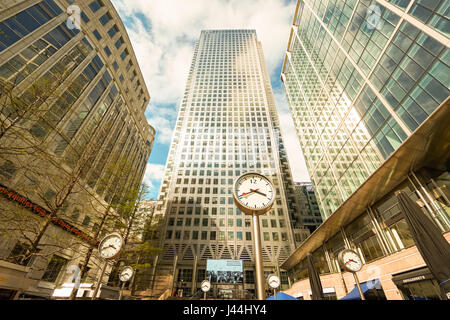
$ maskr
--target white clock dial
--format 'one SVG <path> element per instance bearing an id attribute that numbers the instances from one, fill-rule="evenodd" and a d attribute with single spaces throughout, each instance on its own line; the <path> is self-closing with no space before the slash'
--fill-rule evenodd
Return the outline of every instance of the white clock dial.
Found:
<path id="1" fill-rule="evenodd" d="M 102 257 L 106 259 L 110 259 L 116 256 L 121 251 L 123 243 L 123 238 L 118 234 L 112 234 L 105 236 L 99 245 L 99 252 Z"/>
<path id="2" fill-rule="evenodd" d="M 280 285 L 280 279 L 275 275 L 271 275 L 268 279 L 268 283 L 271 288 L 275 288 L 274 289 L 279 287 Z"/>
<path id="3" fill-rule="evenodd" d="M 210 282 L 208 280 L 204 280 L 201 284 L 201 290 L 204 292 L 206 292 L 210 290 L 211 286 Z"/>
<path id="4" fill-rule="evenodd" d="M 244 209 L 256 211 L 263 211 L 266 209 L 270 209 L 275 199 L 275 192 L 273 184 L 265 177 L 257 173 L 247 173 L 238 178 L 239 179 L 235 182 L 234 191 L 235 199 Z"/>
<path id="5" fill-rule="evenodd" d="M 125 267 L 122 271 L 119 278 L 120 278 L 121 281 L 125 282 L 130 280 L 134 272 L 133 268 L 128 266 L 129 267 Z"/>
<path id="6" fill-rule="evenodd" d="M 348 271 L 355 272 L 359 271 L 362 267 L 362 261 L 358 253 L 352 250 L 344 250 L 341 254 L 341 263 L 343 264 L 344 268 L 348 270 Z"/>

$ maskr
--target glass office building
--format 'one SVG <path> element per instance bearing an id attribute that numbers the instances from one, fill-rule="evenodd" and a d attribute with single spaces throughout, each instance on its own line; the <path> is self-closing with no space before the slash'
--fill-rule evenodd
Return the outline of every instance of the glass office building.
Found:
<path id="1" fill-rule="evenodd" d="M 272 210 L 260 218 L 264 261 L 267 272 L 276 270 L 277 262 L 286 258 L 297 244 L 306 238 L 308 232 L 302 225 L 297 213 L 298 206 L 289 165 L 280 132 L 280 127 L 273 95 L 261 45 L 254 30 L 206 30 L 201 32 L 200 39 L 196 45 L 184 96 L 181 102 L 178 117 L 159 197 L 157 210 L 163 210 L 166 220 L 162 240 L 163 252 L 159 257 L 159 271 L 165 267 L 171 272 L 175 267 L 174 288 L 194 293 L 205 276 L 206 259 L 232 259 L 244 261 L 245 279 L 245 290 L 254 290 L 254 256 L 251 217 L 245 215 L 234 205 L 232 193 L 233 183 L 238 176 L 249 171 L 257 171 L 269 177 L 275 185 L 277 196 Z"/>
<path id="2" fill-rule="evenodd" d="M 322 223 L 322 219 L 320 210 L 315 194 L 314 190 L 310 182 L 295 182 L 294 185 L 296 194 L 298 198 L 300 207 L 300 211 L 302 215 L 302 223 L 305 227 L 309 229 L 310 233 L 312 233 Z"/>
<path id="3" fill-rule="evenodd" d="M 131 44 L 121 19 L 109 0 L 72 1 L 60 0 L 7 0 L 0 3 L 0 117 L 1 123 L 0 182 L 3 192 L 1 199 L 2 232 L 8 225 L 3 215 L 8 211 L 19 216 L 20 206 L 11 200 L 28 199 L 45 210 L 51 210 L 69 184 L 57 185 L 57 180 L 72 175 L 78 189 L 68 196 L 58 215 L 63 216 L 65 229 L 51 225 L 43 236 L 38 248 L 42 258 L 33 259 L 15 268 L 32 271 L 12 277 L 14 268 L 0 266 L 0 277 L 7 279 L 17 279 L 0 283 L 0 292 L 13 295 L 16 291 L 48 297 L 59 284 L 65 281 L 65 271 L 68 265 L 80 263 L 80 253 L 88 246 L 71 247 L 76 236 L 69 231 L 72 227 L 88 237 L 93 237 L 99 228 L 101 213 L 114 201 L 120 201 L 126 193 L 140 185 L 153 144 L 155 131 L 147 122 L 144 113 L 150 97 Z M 24 238 L 13 226 L 0 237 L 0 261 L 16 264 L 14 254 L 25 250 L 33 237 L 33 232 Z M 116 176 L 111 165 L 125 160 L 131 168 L 120 183 L 107 177 Z M 91 283 L 97 279 L 98 268 L 94 257 L 89 265 L 88 278 L 82 280 Z M 25 111 L 10 106 L 18 101 L 26 106 Z M 5 196 L 13 190 L 16 195 L 15 199 Z M 58 250 L 53 248 L 57 238 Z M 7 100 L 10 93 L 15 98 Z M 22 282 L 25 287 L 17 288 Z M 37 217 L 38 222 L 45 219 Z M 29 223 L 35 220 L 29 217 Z"/>
<path id="4" fill-rule="evenodd" d="M 450 44 L 449 1 L 400 0 L 396 1 L 377 0 L 323 1 L 298 0 L 281 76 L 308 169 L 325 222 L 296 251 L 283 265 L 298 279 L 304 278 L 305 257 L 308 252 L 314 252 L 317 266 L 324 275 L 340 271 L 336 258 L 339 251 L 346 247 L 357 248 L 366 264 L 381 263 L 401 254 L 415 246 L 394 195 L 395 190 L 404 190 L 417 202 L 447 237 L 450 226 L 449 178 L 448 167 L 450 68 Z M 413 265 L 419 267 L 418 261 L 406 260 L 388 272 L 404 272 Z M 389 274 L 382 274 L 381 285 L 386 288 L 394 285 Z M 400 298 L 400 294 L 393 289 L 385 294 L 389 298 Z"/>
<path id="5" fill-rule="evenodd" d="M 448 45 L 450 30 L 448 26 L 448 1 L 351 1 L 300 1 L 290 39 L 282 76 L 308 168 L 322 207 L 324 218 L 328 216 L 360 186 L 414 131 L 449 95 L 449 72 L 450 56 Z"/>

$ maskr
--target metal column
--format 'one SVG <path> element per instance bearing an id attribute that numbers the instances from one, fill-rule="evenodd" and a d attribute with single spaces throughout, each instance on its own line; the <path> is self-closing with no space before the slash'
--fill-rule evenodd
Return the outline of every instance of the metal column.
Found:
<path id="1" fill-rule="evenodd" d="M 265 290 L 264 273 L 262 253 L 262 248 L 260 231 L 259 218 L 258 214 L 252 214 L 254 239 L 255 253 L 255 262 L 256 278 L 257 300 L 265 300 Z"/>

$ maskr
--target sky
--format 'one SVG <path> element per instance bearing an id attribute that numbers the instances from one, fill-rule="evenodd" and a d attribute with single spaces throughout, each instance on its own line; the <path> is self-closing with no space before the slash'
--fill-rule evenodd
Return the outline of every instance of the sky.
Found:
<path id="1" fill-rule="evenodd" d="M 144 182 L 150 186 L 149 197 L 157 199 L 161 182 L 164 176 L 164 172 L 173 132 L 176 123 L 178 107 L 185 89 L 189 69 L 192 59 L 195 43 L 199 40 L 201 29 L 255 29 L 258 37 L 262 44 L 279 114 L 282 132 L 294 181 L 310 181 L 283 88 L 280 78 L 281 70 L 296 4 L 296 0 L 156 0 L 111 0 L 117 10 L 125 25 L 151 97 L 150 102 L 145 114 L 148 121 L 156 130 L 156 139 L 145 171 Z"/>

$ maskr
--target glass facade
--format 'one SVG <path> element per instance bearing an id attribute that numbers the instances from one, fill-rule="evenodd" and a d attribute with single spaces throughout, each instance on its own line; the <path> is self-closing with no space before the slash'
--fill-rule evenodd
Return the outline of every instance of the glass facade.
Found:
<path id="1" fill-rule="evenodd" d="M 324 218 L 330 216 L 427 118 L 450 94 L 450 54 L 448 46 L 449 1 L 390 1 L 360 0 L 340 1 L 324 0 L 320 1 L 300 0 L 282 73 L 282 78 L 308 169 Z"/>
<path id="2" fill-rule="evenodd" d="M 146 134 L 151 131 L 146 127 L 142 136 L 142 122 L 125 124 L 132 119 L 130 112 L 124 106 L 147 101 L 135 68 L 129 72 L 134 76 L 128 85 L 134 87 L 138 99 L 132 97 L 125 102 L 123 90 L 125 84 L 119 85 L 117 79 L 118 64 L 113 71 L 105 65 L 110 54 L 95 54 L 95 48 L 103 48 L 105 43 L 100 44 L 94 37 L 81 34 L 79 29 L 69 29 L 64 22 L 43 33 L 42 28 L 47 28 L 52 18 L 60 18 L 64 11 L 52 0 L 44 0 L 0 22 L 0 48 L 5 48 L 0 53 L 5 58 L 0 66 L 0 80 L 15 87 L 19 98 L 42 110 L 26 118 L 28 130 L 32 137 L 48 143 L 50 151 L 73 168 L 94 135 L 109 146 L 100 153 L 95 163 L 95 169 L 86 171 L 84 175 L 90 187 L 94 187 L 111 152 L 116 145 L 118 136 L 122 137 L 120 146 L 129 153 L 125 153 L 136 169 L 128 178 L 135 184 L 140 182 L 154 137 Z M 98 26 L 97 32 L 107 33 L 114 22 L 111 13 L 107 12 L 94 19 L 87 19 L 87 23 Z M 134 65 L 128 48 L 115 52 L 114 58 L 118 57 L 122 51 L 127 53 L 121 57 L 130 66 Z M 6 106 L 1 109 L 2 115 L 12 119 L 17 117 L 17 110 Z M 14 50 L 15 42 L 33 32 L 33 37 L 23 40 L 24 49 Z M 94 0 L 89 6 L 95 13 L 103 4 Z M 111 47 L 116 43 L 124 44 L 123 36 L 118 35 L 111 43 Z M 3 176 L 14 179 L 14 168 L 10 168 Z M 48 91 L 38 98 L 39 90 Z M 33 78 L 34 84 L 22 83 Z M 103 191 L 99 186 L 97 190 L 101 196 Z M 114 25 L 115 33 L 119 32 L 118 26 Z M 8 166 L 15 166 L 9 161 Z"/>
<path id="3" fill-rule="evenodd" d="M 76 176 L 76 189 L 63 200 L 57 216 L 90 236 L 98 237 L 100 206 L 116 202 L 140 185 L 153 144 L 156 131 L 147 123 L 144 112 L 150 98 L 130 42 L 117 13 L 109 0 L 76 2 L 82 11 L 81 28 L 70 28 L 66 23 L 68 15 L 65 10 L 74 1 L 24 1 L 2 2 L 3 14 L 0 23 L 0 115 L 2 123 L 0 138 L 1 153 L 0 160 L 0 183 L 47 209 L 52 208 L 68 184 L 64 178 L 69 175 Z M 39 265 L 40 270 L 46 270 L 42 280 L 58 284 L 59 274 L 64 272 L 65 265 L 77 264 L 81 258 L 76 252 L 79 248 L 69 233 L 49 227 L 42 239 L 60 238 L 63 253 L 39 247 L 48 259 Z M 22 255 L 19 235 L 8 232 L 0 242 L 0 259 Z M 118 177 L 121 170 L 110 166 L 123 161 L 130 168 L 120 182 L 110 176 Z M 25 147 L 15 154 L 6 152 L 8 146 Z M 2 199 L 1 208 L 8 208 L 8 200 Z M 101 231 L 106 232 L 118 226 L 108 226 Z M 58 180 L 64 180 L 62 189 Z M 34 266 L 34 260 L 25 262 Z M 23 163 L 31 166 L 25 170 Z M 37 217 L 36 224 L 42 223 Z M 29 218 L 31 227 L 34 220 Z M 2 221 L 7 221 L 2 215 Z"/>
<path id="4" fill-rule="evenodd" d="M 364 264 L 368 264 L 414 246 L 415 243 L 404 216 L 399 207 L 395 192 L 400 190 L 406 192 L 422 209 L 425 216 L 436 223 L 443 233 L 450 231 L 449 198 L 449 175 L 448 171 L 442 172 L 423 169 L 404 181 L 388 194 L 367 209 L 358 217 L 349 223 L 342 226 L 341 230 L 326 240 L 323 245 L 313 252 L 313 261 L 320 274 L 344 272 L 338 261 L 339 252 L 349 246 L 358 252 Z M 289 270 L 290 277 L 295 281 L 306 279 L 308 275 L 307 266 L 307 258 L 304 257 Z M 427 195 L 435 195 L 430 197 Z"/>

